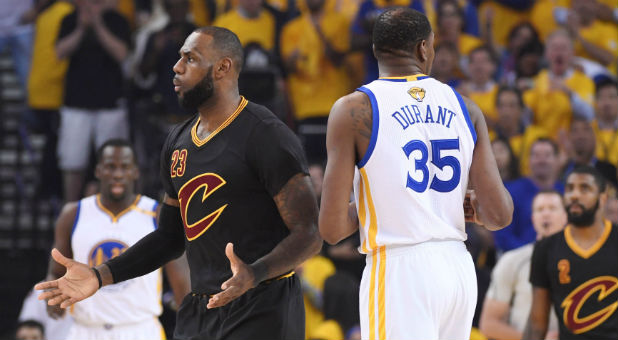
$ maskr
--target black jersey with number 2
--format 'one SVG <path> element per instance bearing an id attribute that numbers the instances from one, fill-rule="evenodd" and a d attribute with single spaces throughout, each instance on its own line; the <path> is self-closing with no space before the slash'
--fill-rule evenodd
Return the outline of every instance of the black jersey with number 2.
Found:
<path id="1" fill-rule="evenodd" d="M 598 242 L 588 249 L 582 249 L 574 240 L 571 233 L 573 226 L 567 226 L 564 231 L 540 241 L 535 245 L 531 266 L 530 282 L 536 287 L 547 288 L 550 292 L 551 300 L 560 324 L 560 339 L 618 339 L 618 270 L 618 231 L 616 225 L 612 226 L 609 221 L 605 221 L 604 230 Z"/>
<path id="2" fill-rule="evenodd" d="M 233 243 L 236 255 L 246 263 L 250 264 L 270 252 L 289 232 L 280 215 L 273 199 L 292 176 L 301 173 L 307 174 L 307 165 L 301 145 L 292 131 L 267 109 L 242 98 L 238 108 L 222 125 L 203 140 L 197 136 L 199 115 L 176 127 L 170 133 L 162 151 L 161 175 L 166 193 L 171 197 L 179 200 L 184 227 L 186 252 L 190 268 L 192 291 L 196 293 L 211 294 L 218 292 L 222 283 L 231 277 L 230 263 L 224 252 L 227 242 Z"/>

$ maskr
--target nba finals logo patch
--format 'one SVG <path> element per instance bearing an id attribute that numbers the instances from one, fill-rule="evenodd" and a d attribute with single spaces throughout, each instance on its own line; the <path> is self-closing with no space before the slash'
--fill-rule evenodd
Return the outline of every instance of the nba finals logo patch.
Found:
<path id="1" fill-rule="evenodd" d="M 414 87 L 409 90 L 408 91 L 408 95 L 409 93 L 411 97 L 415 99 L 419 102 L 422 102 L 425 96 L 426 92 L 423 88 L 415 87 Z"/>
<path id="2" fill-rule="evenodd" d="M 124 252 L 128 247 L 125 243 L 117 240 L 106 240 L 97 244 L 93 248 L 89 253 L 88 260 L 88 265 L 91 267 L 100 265 L 108 260 L 117 256 Z"/>

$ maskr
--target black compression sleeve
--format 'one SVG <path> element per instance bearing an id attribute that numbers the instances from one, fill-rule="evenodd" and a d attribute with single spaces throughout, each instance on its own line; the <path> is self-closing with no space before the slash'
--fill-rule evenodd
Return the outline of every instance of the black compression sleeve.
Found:
<path id="1" fill-rule="evenodd" d="M 181 215 L 178 207 L 171 206 L 164 203 L 161 208 L 159 218 L 159 227 L 154 231 L 144 237 L 134 245 L 129 248 L 122 254 L 106 262 L 111 271 L 114 283 L 123 281 L 147 274 L 155 270 L 171 260 L 180 257 L 184 250 L 184 233 Z"/>

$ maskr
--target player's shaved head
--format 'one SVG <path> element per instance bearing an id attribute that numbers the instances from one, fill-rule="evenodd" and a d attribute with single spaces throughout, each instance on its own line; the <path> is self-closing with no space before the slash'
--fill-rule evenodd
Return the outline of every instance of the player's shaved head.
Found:
<path id="1" fill-rule="evenodd" d="M 244 56 L 243 47 L 237 35 L 231 31 L 225 28 L 213 26 L 207 26 L 205 27 L 198 28 L 193 32 L 204 34 L 212 37 L 211 44 L 211 48 L 217 53 L 219 58 L 224 58 L 228 57 L 233 60 L 234 69 L 239 73 L 241 72 Z"/>

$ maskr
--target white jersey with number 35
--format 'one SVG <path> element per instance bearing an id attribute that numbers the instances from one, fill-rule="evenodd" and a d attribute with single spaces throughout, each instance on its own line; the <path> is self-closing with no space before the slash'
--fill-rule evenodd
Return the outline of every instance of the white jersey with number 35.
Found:
<path id="1" fill-rule="evenodd" d="M 476 133 L 463 100 L 451 87 L 425 75 L 415 75 L 406 77 L 381 78 L 358 89 L 369 97 L 373 113 L 373 123 L 370 144 L 364 157 L 357 165 L 354 182 L 354 191 L 360 224 L 361 252 L 369 253 L 381 246 L 416 244 L 432 240 L 466 240 L 463 204 L 468 183 L 468 176 L 476 140 Z"/>

